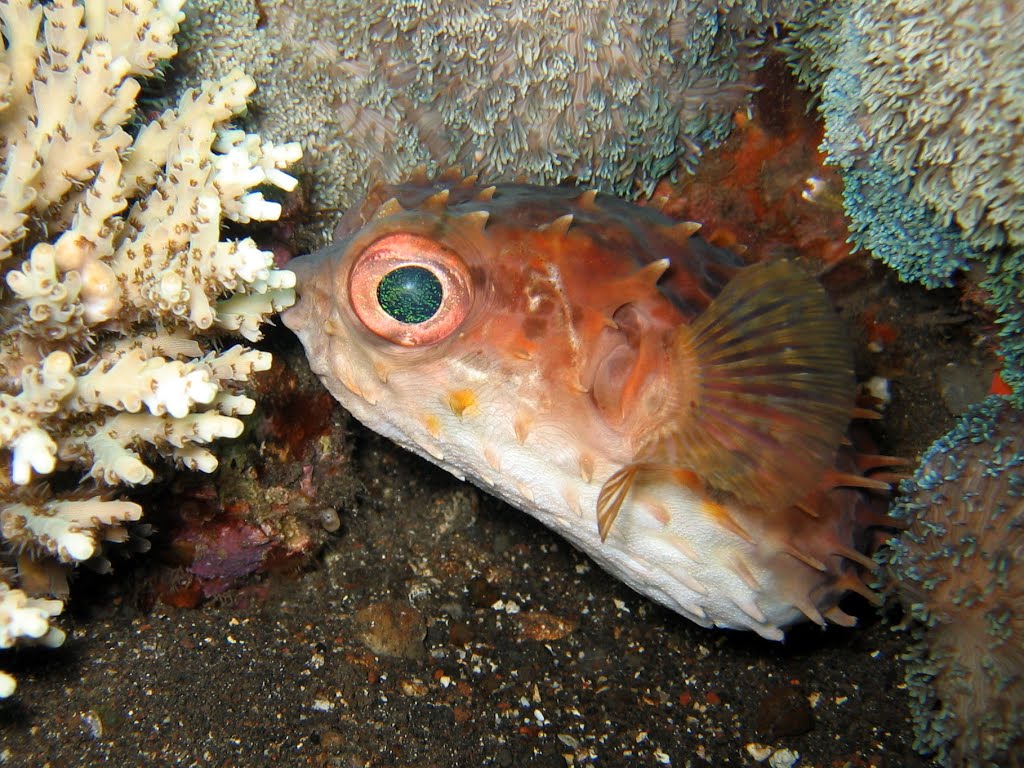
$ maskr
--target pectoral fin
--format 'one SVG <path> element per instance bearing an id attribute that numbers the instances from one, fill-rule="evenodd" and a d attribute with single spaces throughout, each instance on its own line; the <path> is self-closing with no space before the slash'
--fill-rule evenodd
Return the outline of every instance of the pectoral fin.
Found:
<path id="1" fill-rule="evenodd" d="M 680 398 L 659 437 L 643 454 L 646 460 L 666 461 L 692 470 L 713 488 L 735 496 L 739 501 L 769 510 L 794 503 L 817 485 L 826 469 L 832 467 L 849 422 L 853 406 L 854 384 L 851 355 L 841 323 L 821 285 L 788 262 L 753 265 L 737 275 L 692 326 L 678 328 L 673 351 L 681 382 Z"/>
<path id="2" fill-rule="evenodd" d="M 645 482 L 656 480 L 671 481 L 702 492 L 704 485 L 699 476 L 688 470 L 670 465 L 651 463 L 634 463 L 626 466 L 614 473 L 603 485 L 597 501 L 597 519 L 601 540 L 605 541 L 630 491 L 636 486 Z"/>

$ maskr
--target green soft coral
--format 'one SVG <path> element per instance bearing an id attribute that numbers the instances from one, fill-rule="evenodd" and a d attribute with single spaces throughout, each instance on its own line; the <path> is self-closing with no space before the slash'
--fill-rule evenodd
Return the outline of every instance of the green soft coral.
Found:
<path id="1" fill-rule="evenodd" d="M 343 209 L 360 198 L 368 182 L 404 180 L 416 166 L 455 166 L 493 182 L 523 177 L 532 182 L 556 182 L 571 176 L 603 190 L 631 196 L 652 188 L 659 179 L 695 162 L 701 151 L 727 135 L 734 111 L 746 105 L 751 89 L 751 71 L 761 63 L 757 44 L 788 18 L 796 0 L 733 0 L 723 3 L 574 0 L 486 0 L 470 3 L 442 3 L 419 0 L 342 0 L 336 3 L 305 0 L 195 0 L 193 22 L 185 28 L 186 64 L 196 77 L 206 77 L 242 64 L 261 84 L 256 114 L 261 132 L 270 136 L 304 134 L 314 206 Z"/>
<path id="2" fill-rule="evenodd" d="M 1012 387 L 1018 404 L 1024 404 L 1024 317 L 1021 285 L 1024 281 L 1024 66 L 1024 13 L 1017 5 L 991 2 L 936 5 L 913 0 L 875 0 L 866 4 L 841 0 L 828 4 L 807 3 L 794 24 L 787 48 L 798 77 L 814 91 L 825 126 L 824 151 L 841 172 L 845 183 L 844 203 L 851 220 L 851 240 L 893 268 L 901 279 L 931 287 L 950 285 L 958 272 L 976 269 L 1000 328 L 1000 354 L 1004 361 L 1003 379 Z"/>
<path id="3" fill-rule="evenodd" d="M 1024 435 L 1024 414 L 999 397 L 993 396 L 970 409 L 952 430 L 930 448 L 913 478 L 903 482 L 891 514 L 908 526 L 903 535 L 892 541 L 878 556 L 914 620 L 917 642 L 908 653 L 906 674 L 918 750 L 946 766 L 1005 766 L 1024 740 L 1024 674 L 1020 663 L 1024 652 Z"/>

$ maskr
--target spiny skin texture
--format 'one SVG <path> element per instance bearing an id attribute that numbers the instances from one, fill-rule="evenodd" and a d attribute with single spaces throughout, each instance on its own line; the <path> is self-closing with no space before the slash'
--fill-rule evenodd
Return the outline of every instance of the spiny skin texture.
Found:
<path id="1" fill-rule="evenodd" d="M 241 64 L 260 82 L 256 115 L 260 131 L 272 137 L 302 135 L 314 206 L 343 210 L 361 198 L 371 183 L 404 179 L 417 165 L 466 168 L 495 179 L 557 182 L 571 175 L 606 190 L 628 195 L 695 161 L 702 148 L 724 137 L 731 113 L 746 104 L 751 70 L 760 63 L 753 45 L 788 16 L 794 0 L 710 4 L 673 1 L 653 4 L 642 0 L 486 0 L 479 2 L 260 0 L 197 0 L 185 33 L 183 65 L 193 68 L 190 77 L 207 77 Z"/>
<path id="2" fill-rule="evenodd" d="M 1004 380 L 1013 388 L 1018 404 L 1024 404 L 1024 302 L 1017 287 L 1024 279 L 1024 53 L 1024 2 L 979 2 L 927 3 L 920 0 L 874 0 L 866 4 L 839 0 L 822 7 L 808 2 L 792 27 L 789 46 L 797 73 L 815 92 L 826 127 L 823 148 L 845 177 L 844 204 L 851 219 L 853 240 L 895 269 L 903 280 L 920 282 L 927 286 L 951 285 L 956 273 L 980 266 L 974 273 L 1000 324 L 1001 354 L 1005 361 Z"/>
<path id="3" fill-rule="evenodd" d="M 885 484 L 843 471 L 854 465 L 840 447 L 852 408 L 852 376 L 844 337 L 822 289 L 788 263 L 745 267 L 737 257 L 693 236 L 696 225 L 671 221 L 652 210 L 571 187 L 543 188 L 521 185 L 481 188 L 468 179 L 383 187 L 347 216 L 332 247 L 290 263 L 299 276 L 300 302 L 282 317 L 304 343 L 311 367 L 346 408 L 372 429 L 539 518 L 637 590 L 705 626 L 742 627 L 779 640 L 783 627 L 802 618 L 852 623 L 834 604 L 847 589 L 866 591 L 856 573 L 862 534 L 877 518 L 865 494 L 839 486 L 850 483 L 885 489 Z M 423 324 L 398 322 L 380 308 L 379 296 L 391 297 L 392 277 L 411 264 L 437 273 L 446 297 L 435 315 Z"/>
<path id="4" fill-rule="evenodd" d="M 1019 766 L 1024 739 L 1024 414 L 999 397 L 992 397 L 970 410 L 950 433 L 933 445 L 913 479 L 904 483 L 892 514 L 910 527 L 883 552 L 889 576 L 915 619 L 924 625 L 921 641 L 910 655 L 907 680 L 912 692 L 917 748 L 948 766 Z"/>

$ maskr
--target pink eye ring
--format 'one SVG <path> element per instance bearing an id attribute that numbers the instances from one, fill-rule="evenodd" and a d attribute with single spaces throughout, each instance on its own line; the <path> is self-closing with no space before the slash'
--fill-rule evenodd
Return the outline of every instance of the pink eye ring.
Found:
<path id="1" fill-rule="evenodd" d="M 407 233 L 395 233 L 380 238 L 369 245 L 356 257 L 349 275 L 349 299 L 354 312 L 366 328 L 378 336 L 401 346 L 409 347 L 430 345 L 449 337 L 464 321 L 472 302 L 472 293 L 468 267 L 456 253 L 428 237 Z"/>

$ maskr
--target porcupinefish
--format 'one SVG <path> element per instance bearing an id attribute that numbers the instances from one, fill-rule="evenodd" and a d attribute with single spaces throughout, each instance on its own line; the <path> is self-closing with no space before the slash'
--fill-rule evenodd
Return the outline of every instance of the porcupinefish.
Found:
<path id="1" fill-rule="evenodd" d="M 695 223 L 677 223 L 651 209 L 574 187 L 479 186 L 474 179 L 445 179 L 380 186 L 345 217 L 331 246 L 290 263 L 297 274 L 299 300 L 282 318 L 301 340 L 313 370 L 344 407 L 371 429 L 538 518 L 636 590 L 705 626 L 751 629 L 770 639 L 782 639 L 782 628 L 802 619 L 853 623 L 835 604 L 846 591 L 868 592 L 857 572 L 872 563 L 858 549 L 873 518 L 856 487 L 883 489 L 887 483 L 864 476 L 843 457 L 845 436 L 854 407 L 851 353 L 840 322 L 821 286 L 790 262 L 747 265 L 736 255 L 699 237 Z"/>

